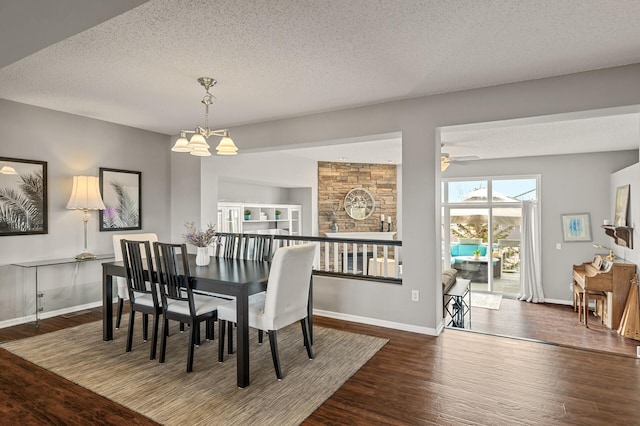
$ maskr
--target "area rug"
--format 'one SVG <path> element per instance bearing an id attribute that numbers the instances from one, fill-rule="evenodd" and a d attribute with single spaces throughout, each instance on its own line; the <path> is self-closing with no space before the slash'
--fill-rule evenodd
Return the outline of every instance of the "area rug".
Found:
<path id="1" fill-rule="evenodd" d="M 100 321 L 35 337 L 2 344 L 2 348 L 165 425 L 298 425 L 339 388 L 386 344 L 388 340 L 314 326 L 314 361 L 308 359 L 303 343 L 300 325 L 297 323 L 278 332 L 278 343 L 284 379 L 277 382 L 266 335 L 264 345 L 257 344 L 257 331 L 250 332 L 250 360 L 251 382 L 249 387 L 242 389 L 236 386 L 236 357 L 227 355 L 224 363 L 217 363 L 217 327 L 216 340 L 203 342 L 195 351 L 194 372 L 186 374 L 188 333 L 179 333 L 177 326 L 171 330 L 168 340 L 166 361 L 162 364 L 149 360 L 149 342 L 143 342 L 141 335 L 141 318 L 137 316 L 133 350 L 125 353 L 127 322 L 124 317 L 122 327 L 114 332 L 114 341 L 102 342 L 102 325 Z"/>
<path id="2" fill-rule="evenodd" d="M 499 310 L 501 303 L 502 299 L 502 295 L 498 294 L 483 293 L 475 292 L 471 292 L 471 300 L 470 302 L 472 307 L 482 308 L 495 310 Z"/>

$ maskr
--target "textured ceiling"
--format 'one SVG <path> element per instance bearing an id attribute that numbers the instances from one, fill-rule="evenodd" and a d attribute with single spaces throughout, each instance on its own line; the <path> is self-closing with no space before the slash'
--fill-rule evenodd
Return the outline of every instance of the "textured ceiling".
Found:
<path id="1" fill-rule="evenodd" d="M 211 127 L 224 127 L 419 96 L 475 88 L 640 62 L 640 0 L 595 1 L 575 0 L 499 1 L 457 0 L 215 0 L 152 0 L 121 14 L 128 4 L 131 8 L 141 2 L 120 0 L 111 12 L 114 17 L 102 23 L 104 12 L 90 13 L 105 2 L 96 1 L 60 0 L 58 4 L 72 6 L 74 29 L 53 31 L 71 25 L 55 15 L 39 28 L 24 17 L 44 13 L 40 8 L 50 0 L 23 0 L 10 7 L 4 1 L 0 7 L 1 23 L 20 22 L 1 30 L 0 52 L 10 51 L 6 47 L 19 45 L 10 52 L 15 61 L 0 68 L 0 98 L 90 117 L 168 134 L 203 123 L 202 90 L 195 78 L 209 75 L 219 81 L 212 91 L 217 98 L 211 109 Z M 35 32 L 42 39 L 32 46 L 14 43 Z M 22 48 L 24 58 L 19 60 L 16 48 Z M 90 25 L 97 25 L 64 39 Z"/>

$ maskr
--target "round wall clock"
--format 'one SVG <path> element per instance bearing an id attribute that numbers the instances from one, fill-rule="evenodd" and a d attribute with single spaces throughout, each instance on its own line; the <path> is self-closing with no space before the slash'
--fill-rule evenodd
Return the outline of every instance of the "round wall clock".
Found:
<path id="1" fill-rule="evenodd" d="M 347 214 L 352 218 L 358 220 L 363 220 L 371 215 L 375 207 L 375 201 L 372 195 L 364 188 L 355 188 L 348 192 L 344 201 L 344 208 Z"/>

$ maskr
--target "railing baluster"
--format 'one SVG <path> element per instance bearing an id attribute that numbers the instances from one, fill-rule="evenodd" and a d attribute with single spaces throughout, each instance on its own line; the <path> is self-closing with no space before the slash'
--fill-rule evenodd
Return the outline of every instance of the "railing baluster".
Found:
<path id="1" fill-rule="evenodd" d="M 330 262 L 329 261 L 330 257 L 329 254 L 331 247 L 332 244 L 329 242 L 323 242 L 324 250 L 325 270 L 325 271 L 329 271 L 330 269 L 329 264 Z"/>
<path id="2" fill-rule="evenodd" d="M 383 248 L 383 276 L 387 277 L 388 276 L 388 261 L 387 263 L 388 257 L 388 248 L 389 247 L 385 246 Z"/>

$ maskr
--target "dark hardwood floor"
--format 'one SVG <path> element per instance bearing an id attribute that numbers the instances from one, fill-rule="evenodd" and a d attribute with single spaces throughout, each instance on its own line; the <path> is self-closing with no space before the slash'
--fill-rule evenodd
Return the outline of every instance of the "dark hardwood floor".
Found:
<path id="1" fill-rule="evenodd" d="M 522 424 L 582 424 L 586 425 L 637 424 L 640 417 L 640 360 L 627 356 L 449 329 L 435 337 L 319 317 L 315 317 L 315 325 L 388 338 L 389 342 L 367 363 L 305 421 L 304 425 L 349 424 L 358 425 L 381 424 L 405 425 L 432 424 L 450 425 L 471 424 L 517 425 Z M 0 349 L 0 424 L 57 424 L 74 425 L 97 424 L 155 424 L 142 416 Z M 100 308 L 87 313 L 67 318 L 58 317 L 44 320 L 37 329 L 31 324 L 0 329 L 0 341 L 13 340 L 101 319 Z M 471 319 L 481 324 L 481 314 L 476 314 Z"/>
<path id="2" fill-rule="evenodd" d="M 626 338 L 602 325 L 600 319 L 590 313 L 589 329 L 581 322 L 571 306 L 554 304 L 535 304 L 504 297 L 499 310 L 494 310 L 471 307 L 471 330 L 490 334 L 530 339 L 548 342 L 566 346 L 614 353 L 636 357 L 636 347 L 640 345 L 640 341 Z"/>

